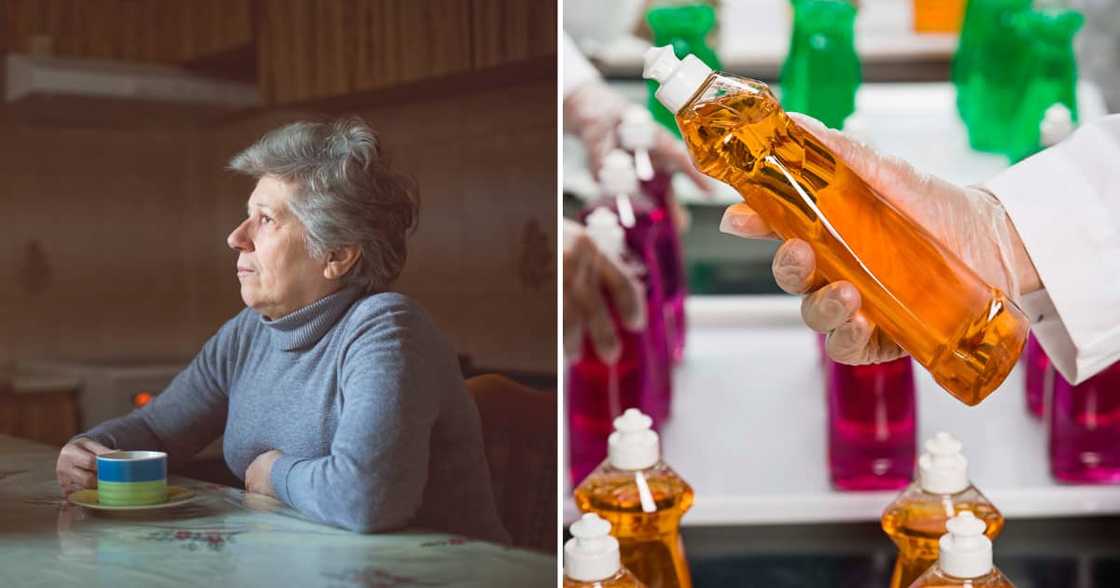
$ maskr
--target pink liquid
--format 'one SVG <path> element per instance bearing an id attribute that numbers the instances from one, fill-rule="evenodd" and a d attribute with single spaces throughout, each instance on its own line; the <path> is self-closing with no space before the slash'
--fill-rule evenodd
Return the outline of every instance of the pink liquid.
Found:
<path id="1" fill-rule="evenodd" d="M 634 226 L 624 227 L 628 252 L 644 267 L 643 280 L 647 309 L 646 329 L 639 333 L 626 331 L 612 308 L 615 329 L 620 335 L 622 355 L 614 366 L 601 362 L 588 339 L 584 338 L 582 358 L 569 368 L 567 390 L 569 421 L 570 472 L 573 485 L 577 484 L 606 458 L 607 439 L 613 431 L 613 420 L 629 408 L 638 408 L 651 417 L 656 430 L 668 416 L 671 384 L 668 340 L 665 336 L 660 268 L 654 259 L 655 220 L 652 214 L 652 207 L 638 199 L 630 199 L 634 212 Z M 618 213 L 612 197 L 596 205 L 608 205 Z M 585 216 L 598 206 L 592 205 L 585 210 Z"/>
<path id="2" fill-rule="evenodd" d="M 617 364 L 607 364 L 598 358 L 589 339 L 585 338 L 580 359 L 569 367 L 566 392 L 568 401 L 570 469 L 572 484 L 576 485 L 605 459 L 607 452 L 607 438 L 613 431 L 613 419 L 622 414 L 625 409 L 638 406 L 641 392 L 647 389 L 654 371 L 650 360 L 653 356 L 651 339 L 644 332 L 636 333 L 625 331 L 615 315 L 615 327 L 621 338 L 622 352 Z"/>
<path id="3" fill-rule="evenodd" d="M 1053 390 L 1050 405 L 1050 433 L 1049 444 L 1052 475 L 1062 482 L 1100 484 L 1120 483 L 1120 362 L 1075 387 L 1057 372 L 1053 374 Z"/>
<path id="4" fill-rule="evenodd" d="M 903 488 L 910 483 L 916 457 L 916 397 L 911 358 L 906 357 L 886 363 L 858 366 L 844 365 L 825 359 L 829 436 L 829 465 L 833 485 L 840 490 L 879 490 Z"/>
<path id="5" fill-rule="evenodd" d="M 1049 360 L 1045 354 L 1032 332 L 1027 342 L 1026 351 L 1023 355 L 1025 363 L 1025 386 L 1027 407 L 1029 412 L 1040 419 L 1043 415 L 1044 386 Z"/>
<path id="6" fill-rule="evenodd" d="M 655 241 L 655 254 L 660 267 L 664 294 L 665 329 L 670 349 L 670 354 L 674 362 L 679 362 L 683 359 L 686 335 L 685 299 L 687 295 L 687 274 L 680 237 L 672 218 L 670 206 L 671 175 L 657 171 L 650 180 L 642 182 L 642 190 L 652 200 L 654 207 L 652 214 L 659 227 Z"/>
<path id="7" fill-rule="evenodd" d="M 622 408 L 636 407 L 653 419 L 653 428 L 658 429 L 669 415 L 671 406 L 671 350 L 665 324 L 664 284 L 656 247 L 661 228 L 656 207 L 649 199 L 639 196 L 629 200 L 633 211 L 634 225 L 624 226 L 627 248 L 642 266 L 646 309 L 646 335 L 650 340 L 651 355 L 648 360 L 652 372 L 642 391 L 638 395 L 638 404 Z M 617 201 L 613 197 L 603 199 L 591 205 L 584 211 L 588 215 L 595 207 L 606 205 L 617 213 Z"/>

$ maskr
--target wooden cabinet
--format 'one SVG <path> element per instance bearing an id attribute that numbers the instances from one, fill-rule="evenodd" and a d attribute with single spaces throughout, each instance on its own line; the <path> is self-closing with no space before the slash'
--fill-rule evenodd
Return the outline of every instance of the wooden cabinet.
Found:
<path id="1" fill-rule="evenodd" d="M 0 387 L 0 433 L 61 447 L 78 432 L 79 423 L 78 402 L 79 384 L 76 380 L 65 378 L 31 378 L 14 380 L 10 387 Z"/>
<path id="2" fill-rule="evenodd" d="M 290 103 L 394 86 L 413 81 L 469 70 L 471 66 L 470 0 L 344 0 L 321 2 L 306 0 L 264 0 L 257 34 L 259 88 L 266 101 L 272 103 Z"/>
<path id="3" fill-rule="evenodd" d="M 557 3 L 531 0 L 0 0 L 0 40 L 0 48 L 15 53 L 113 60 L 130 62 L 188 65 L 223 76 L 249 79 L 254 73 L 265 104 L 290 104 L 392 87 L 556 55 Z"/>
<path id="4" fill-rule="evenodd" d="M 556 3 L 531 0 L 341 0 L 317 2 L 310 0 L 263 0 L 257 19 L 258 78 L 261 97 L 269 104 L 287 104 L 393 87 L 525 61 L 529 59 L 556 54 Z"/>
<path id="5" fill-rule="evenodd" d="M 104 59 L 146 63 L 180 64 L 249 46 L 254 41 L 250 0 L 1 0 L 0 12 L 8 50 L 16 53 Z"/>
<path id="6" fill-rule="evenodd" d="M 557 48 L 557 7 L 555 2 L 544 2 L 537 0 L 471 0 L 473 66 L 477 69 L 518 62 L 556 54 Z"/>

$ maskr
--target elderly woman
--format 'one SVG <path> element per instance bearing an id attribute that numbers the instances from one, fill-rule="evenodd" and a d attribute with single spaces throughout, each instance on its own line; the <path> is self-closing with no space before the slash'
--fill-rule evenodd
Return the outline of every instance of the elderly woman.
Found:
<path id="1" fill-rule="evenodd" d="M 258 178 L 247 204 L 247 218 L 228 235 L 227 244 L 237 252 L 236 271 L 246 308 L 222 326 L 181 374 L 150 405 L 95 427 L 62 448 L 57 464 L 57 480 L 65 493 L 96 486 L 95 455 L 110 450 L 164 449 L 173 462 L 185 460 L 224 433 L 224 460 L 250 492 L 272 495 L 314 519 L 362 533 L 413 526 L 446 531 L 502 542 L 508 541 L 493 500 L 476 406 L 466 392 L 453 349 L 418 305 L 402 295 L 386 290 L 405 265 L 407 235 L 419 213 L 411 181 L 388 168 L 373 132 L 358 119 L 330 123 L 299 122 L 270 132 L 231 161 L 232 169 Z"/>

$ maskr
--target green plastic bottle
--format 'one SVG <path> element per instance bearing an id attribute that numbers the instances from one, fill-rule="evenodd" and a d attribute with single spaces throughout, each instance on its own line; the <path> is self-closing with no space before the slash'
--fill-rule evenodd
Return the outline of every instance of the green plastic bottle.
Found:
<path id="1" fill-rule="evenodd" d="M 971 77 L 975 70 L 975 62 L 978 51 L 979 40 L 985 27 L 981 25 L 986 20 L 982 15 L 986 3 L 981 0 L 969 0 L 966 4 L 966 9 L 958 40 L 958 47 L 953 57 L 951 65 L 951 79 L 957 91 L 956 103 L 961 120 L 969 120 L 967 95 L 965 88 L 966 83 Z"/>
<path id="2" fill-rule="evenodd" d="M 792 0 L 794 11 L 794 22 L 789 51 L 781 72 L 781 104 L 784 109 L 811 115 L 830 127 L 842 129 L 845 119 L 855 111 L 855 95 L 861 80 L 861 68 L 854 42 L 855 7 L 848 0 Z"/>
<path id="3" fill-rule="evenodd" d="M 698 3 L 685 5 L 654 7 L 646 13 L 646 20 L 652 32 L 654 46 L 671 45 L 677 57 L 683 59 L 687 54 L 692 54 L 714 70 L 719 71 L 722 67 L 715 51 L 707 44 L 707 36 L 715 25 L 716 17 L 714 8 L 707 4 Z M 655 120 L 680 138 L 680 132 L 674 116 L 654 96 L 659 84 L 650 79 L 647 83 L 648 93 L 648 107 Z"/>
<path id="4" fill-rule="evenodd" d="M 1032 11 L 1016 14 L 1012 20 L 1012 26 L 1019 40 L 1028 46 L 1021 102 L 1012 122 L 1007 153 L 1013 163 L 1029 157 L 1043 148 L 1042 126 L 1048 110 L 1058 104 L 1067 109 L 1070 120 L 1075 124 L 1078 119 L 1077 96 L 1077 66 L 1073 43 L 1074 38 L 1084 22 L 1084 18 L 1080 13 L 1070 10 Z"/>
<path id="5" fill-rule="evenodd" d="M 952 76 L 958 91 L 958 109 L 967 127 L 970 145 L 976 150 L 1000 153 L 1005 151 L 1009 142 L 1011 123 L 1022 97 L 1022 84 L 1028 47 L 1015 35 L 1011 25 L 1014 15 L 1029 10 L 1032 0 L 969 0 L 958 50 L 954 60 Z"/>

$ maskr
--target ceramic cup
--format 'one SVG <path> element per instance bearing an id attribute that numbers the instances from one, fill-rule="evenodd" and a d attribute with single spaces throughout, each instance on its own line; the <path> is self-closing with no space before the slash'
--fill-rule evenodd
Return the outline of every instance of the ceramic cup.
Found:
<path id="1" fill-rule="evenodd" d="M 166 453 L 154 451 L 117 451 L 97 456 L 98 492 L 98 499 L 101 504 L 112 506 L 136 506 L 158 504 L 167 501 L 166 469 L 167 458 Z"/>

